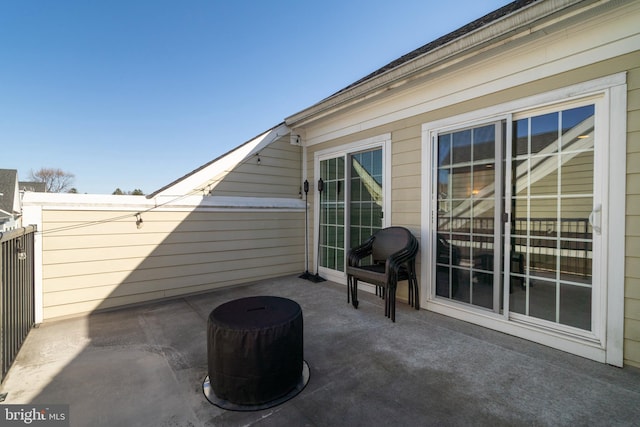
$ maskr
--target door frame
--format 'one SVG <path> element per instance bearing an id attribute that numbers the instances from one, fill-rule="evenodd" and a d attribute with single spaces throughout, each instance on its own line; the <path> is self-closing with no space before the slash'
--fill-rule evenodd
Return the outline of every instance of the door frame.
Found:
<path id="1" fill-rule="evenodd" d="M 618 366 L 623 365 L 624 287 L 624 267 L 625 249 L 623 244 L 625 240 L 626 154 L 626 72 L 606 77 L 431 122 L 422 125 L 422 218 L 421 237 L 423 249 L 421 262 L 424 267 L 421 272 L 421 304 L 426 309 L 540 343 L 588 358 Z M 579 335 L 510 319 L 507 310 L 502 314 L 479 310 L 467 305 L 434 298 L 432 283 L 432 272 L 435 267 L 429 249 L 435 244 L 436 232 L 432 229 L 434 204 L 432 163 L 433 159 L 433 139 L 435 134 L 444 130 L 476 126 L 500 120 L 507 120 L 507 138 L 511 138 L 510 122 L 512 114 L 558 104 L 558 109 L 568 102 L 581 100 L 593 96 L 596 112 L 596 137 L 599 145 L 606 147 L 599 164 L 594 166 L 596 174 L 601 174 L 601 193 L 602 263 L 598 277 L 593 277 L 594 290 L 597 286 L 599 295 L 594 295 L 595 312 L 599 317 L 595 322 L 592 334 Z"/>
<path id="2" fill-rule="evenodd" d="M 383 134 L 334 147 L 321 150 L 314 153 L 314 183 L 317 183 L 320 178 L 320 161 L 342 156 L 346 157 L 350 154 L 380 148 L 382 149 L 383 199 L 383 214 L 382 227 L 388 227 L 391 223 L 391 133 Z M 314 199 L 318 201 L 314 203 L 314 225 L 313 236 L 314 244 L 313 248 L 314 258 L 314 264 L 318 262 L 319 230 L 317 218 L 320 218 L 320 207 L 317 188 L 314 184 Z M 321 276 L 329 280 L 346 285 L 346 273 L 319 266 L 318 271 Z M 348 203 L 350 196 L 350 186 L 345 184 L 345 231 L 349 228 L 349 214 Z M 348 232 L 345 232 L 345 255 L 348 249 Z M 345 169 L 349 163 L 345 161 Z M 346 179 L 349 174 L 344 174 Z"/>

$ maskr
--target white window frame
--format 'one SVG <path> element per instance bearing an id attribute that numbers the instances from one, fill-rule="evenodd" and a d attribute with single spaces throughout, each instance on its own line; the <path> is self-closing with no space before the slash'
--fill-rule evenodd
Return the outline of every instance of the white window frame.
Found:
<path id="1" fill-rule="evenodd" d="M 354 142 L 336 147 L 320 150 L 314 153 L 314 183 L 317 183 L 320 178 L 320 161 L 329 159 L 368 150 L 381 148 L 383 159 L 383 210 L 384 214 L 382 222 L 383 227 L 388 227 L 391 223 L 391 133 L 386 133 L 376 136 L 360 140 Z M 321 276 L 329 280 L 346 285 L 346 273 L 321 267 L 317 270 Z M 320 207 L 317 201 L 314 205 L 314 224 L 314 264 L 318 262 L 318 253 L 319 229 L 317 220 L 320 216 Z M 349 210 L 345 207 L 345 225 L 349 225 Z M 349 200 L 350 194 L 349 186 L 346 184 L 345 202 Z M 314 184 L 314 198 L 319 202 L 317 188 Z M 348 233 L 345 233 L 345 255 L 348 245 Z"/>
<path id="2" fill-rule="evenodd" d="M 608 148 L 595 163 L 594 174 L 605 174 L 601 181 L 604 188 L 597 189 L 601 196 L 602 212 L 600 221 L 603 235 L 600 274 L 593 277 L 594 285 L 598 281 L 599 296 L 594 295 L 594 313 L 597 317 L 593 333 L 580 335 L 515 321 L 505 316 L 434 298 L 431 288 L 431 273 L 434 267 L 428 251 L 422 251 L 421 291 L 422 299 L 421 304 L 429 310 L 524 338 L 595 360 L 621 367 L 623 362 L 625 225 L 626 171 L 626 73 L 620 73 L 601 78 L 428 123 L 422 124 L 422 225 L 421 237 L 424 247 L 430 247 L 436 234 L 432 229 L 432 209 L 435 202 L 431 191 L 433 182 L 432 165 L 432 139 L 437 132 L 507 119 L 507 137 L 510 138 L 512 116 L 521 112 L 557 105 L 559 109 L 571 102 L 593 97 L 596 111 L 596 137 Z"/>

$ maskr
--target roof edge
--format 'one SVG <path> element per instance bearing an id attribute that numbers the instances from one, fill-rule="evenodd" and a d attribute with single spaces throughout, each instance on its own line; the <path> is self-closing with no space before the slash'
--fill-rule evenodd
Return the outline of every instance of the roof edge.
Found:
<path id="1" fill-rule="evenodd" d="M 278 124 L 225 153 L 199 167 L 159 189 L 146 196 L 149 199 L 153 198 L 159 195 L 168 194 L 167 191 L 175 187 L 189 179 L 193 179 L 199 174 L 201 174 L 215 167 L 215 165 L 225 159 L 237 154 L 237 155 L 242 156 L 241 150 L 248 148 L 250 144 L 260 143 L 272 133 L 281 129 L 286 131 L 281 134 L 278 131 L 269 142 L 271 142 L 275 139 L 284 135 L 290 131 L 284 122 Z M 246 156 L 241 157 L 245 158 Z"/>
<path id="2" fill-rule="evenodd" d="M 558 13 L 562 13 L 572 6 L 580 4 L 602 3 L 595 0 L 519 0 L 504 6 L 478 19 L 403 56 L 319 102 L 286 118 L 285 123 L 291 127 L 302 126 L 314 120 L 348 107 L 385 91 L 390 87 L 396 88 L 402 85 L 407 78 L 426 71 L 433 66 L 480 49 L 490 43 L 524 31 L 528 32 L 533 24 Z"/>

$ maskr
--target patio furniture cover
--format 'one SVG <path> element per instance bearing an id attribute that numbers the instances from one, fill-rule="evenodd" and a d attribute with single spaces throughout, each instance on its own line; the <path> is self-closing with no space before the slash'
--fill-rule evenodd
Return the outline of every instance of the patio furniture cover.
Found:
<path id="1" fill-rule="evenodd" d="M 296 387 L 300 380 L 303 370 L 303 324 L 302 311 L 298 303 L 289 299 L 271 296 L 257 296 L 234 300 L 220 305 L 210 313 L 208 325 L 208 372 L 211 386 L 217 397 L 239 405 L 261 405 L 285 396 Z"/>

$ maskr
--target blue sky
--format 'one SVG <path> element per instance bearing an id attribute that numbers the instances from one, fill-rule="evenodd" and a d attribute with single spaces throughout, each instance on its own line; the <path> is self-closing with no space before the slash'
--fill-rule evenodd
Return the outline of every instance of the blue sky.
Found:
<path id="1" fill-rule="evenodd" d="M 317 102 L 402 55 L 508 3 L 503 0 L 413 1 L 347 0 L 299 1 L 197 0 L 106 0 L 100 1 L 0 0 L 0 168 L 18 169 L 20 180 L 27 180 L 30 171 L 45 167 L 60 168 L 75 175 L 74 186 L 81 192 L 111 194 L 117 187 L 125 190 L 142 189 L 147 195 L 281 122 L 285 118 Z"/>

